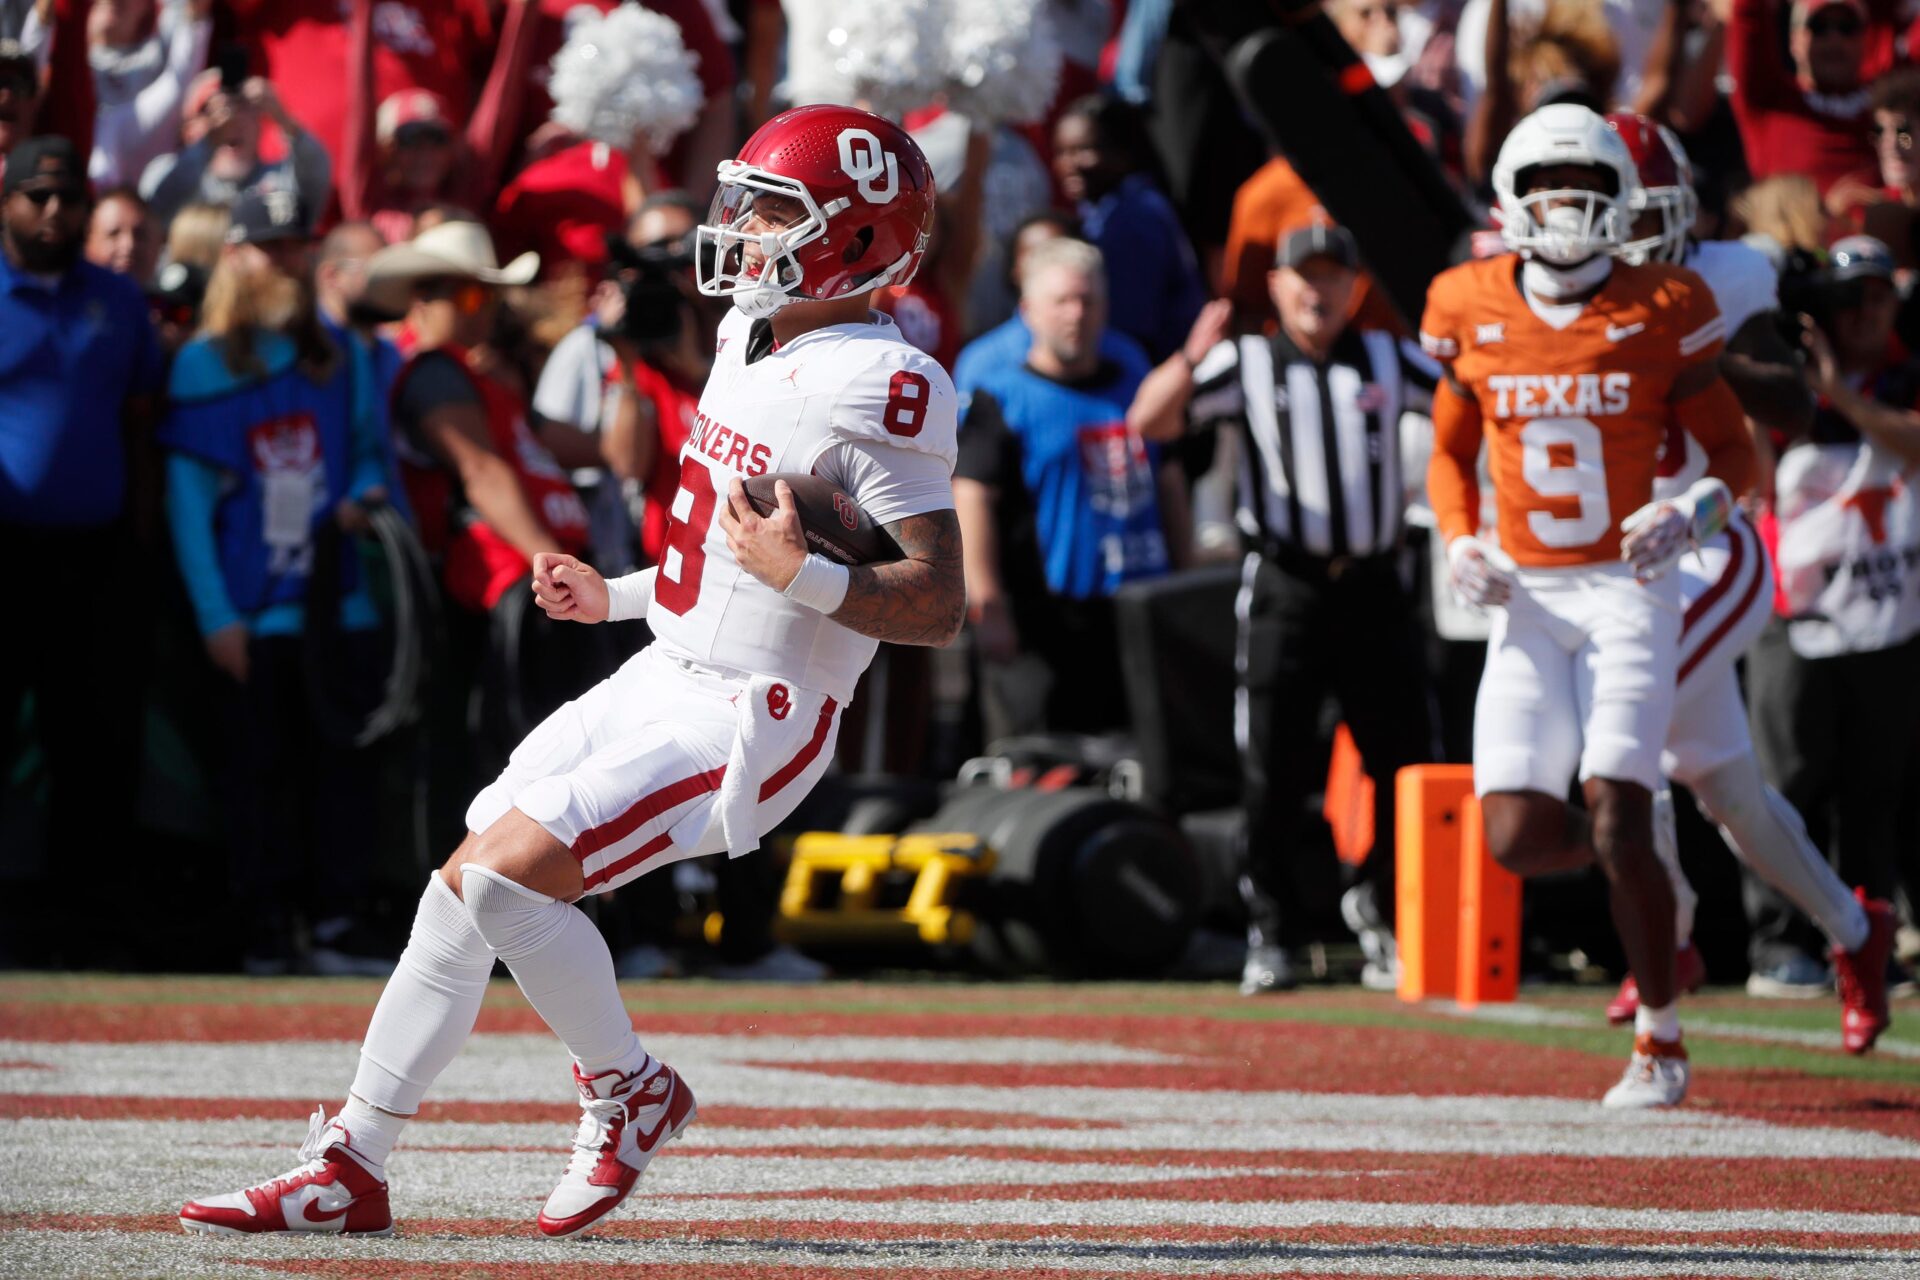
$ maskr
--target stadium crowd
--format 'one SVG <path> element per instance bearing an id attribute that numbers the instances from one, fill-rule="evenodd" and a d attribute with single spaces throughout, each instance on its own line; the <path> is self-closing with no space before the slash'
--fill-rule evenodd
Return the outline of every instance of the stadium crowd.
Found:
<path id="1" fill-rule="evenodd" d="M 244 964 L 249 972 L 361 972 L 392 964 L 378 887 L 383 861 L 421 867 L 458 840 L 467 799 L 532 725 L 630 654 L 644 624 L 572 629 L 541 619 L 524 587 L 535 554 L 567 550 L 611 574 L 681 561 L 672 534 L 679 466 L 726 303 L 692 287 L 716 166 L 786 105 L 857 100 L 902 121 L 922 145 L 940 187 L 936 231 L 918 278 L 880 296 L 905 335 L 949 370 L 966 404 L 953 494 L 966 537 L 968 641 L 949 653 L 889 647 L 842 740 L 840 770 L 941 778 L 1008 735 L 1126 732 L 1118 596 L 1126 587 L 1261 552 L 1246 589 L 1248 990 L 1291 986 L 1290 955 L 1314 940 L 1306 861 L 1332 857 L 1317 803 L 1335 706 L 1376 778 L 1425 759 L 1468 760 L 1486 620 L 1451 597 L 1424 485 L 1435 369 L 1365 264 L 1369 246 L 1341 227 L 1236 102 L 1178 0 L 969 0 L 869 7 L 784 0 L 0 0 L 0 547 L 17 580 L 0 655 L 0 878 L 65 892 L 87 866 L 87 920 L 9 892 L 0 957 L 13 963 Z M 1905 477 L 1919 455 L 1920 4 L 1898 0 L 1324 0 L 1331 20 L 1480 225 L 1458 256 L 1495 254 L 1494 162 L 1515 122 L 1550 103 L 1640 114 L 1679 140 L 1680 239 L 1744 242 L 1765 259 L 1775 289 L 1760 309 L 1789 373 L 1754 419 L 1761 474 L 1744 501 L 1766 538 L 1813 484 L 1869 522 L 1875 598 L 1912 603 L 1869 617 L 1820 610 L 1832 563 L 1776 556 L 1776 613 L 1744 664 L 1759 763 L 1849 885 L 1920 908 L 1920 501 Z M 671 971 L 676 895 L 717 890 L 731 925 L 706 971 L 804 980 L 820 966 L 771 942 L 764 857 L 643 879 L 602 914 L 626 977 Z M 1330 461 L 1331 528 L 1239 489 L 1270 413 L 1244 395 L 1245 333 L 1285 338 L 1277 394 L 1322 405 L 1327 442 L 1356 387 L 1371 471 L 1351 484 Z M 1750 991 L 1789 997 L 1832 989 L 1826 938 L 1794 906 L 1753 876 L 1707 888 L 1743 896 Z M 1339 912 L 1365 947 L 1369 980 L 1392 983 L 1392 787 L 1383 787 L 1377 851 L 1352 870 Z M 233 946 L 172 932 L 150 906 L 199 899 L 241 907 Z M 1855 462 L 1876 450 L 1894 464 L 1862 482 Z M 1792 458 L 1824 447 L 1818 476 Z"/>

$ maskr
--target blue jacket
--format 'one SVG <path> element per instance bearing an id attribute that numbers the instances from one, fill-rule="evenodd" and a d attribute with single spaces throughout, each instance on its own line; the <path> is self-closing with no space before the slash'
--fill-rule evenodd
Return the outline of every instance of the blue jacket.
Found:
<path id="1" fill-rule="evenodd" d="M 1082 202 L 1079 209 L 1083 232 L 1101 251 L 1108 266 L 1109 325 L 1136 339 L 1156 362 L 1166 359 L 1183 343 L 1208 296 L 1192 247 L 1172 205 L 1144 174 L 1132 174 L 1097 202 Z"/>
<path id="2" fill-rule="evenodd" d="M 77 262 L 50 288 L 16 267 L 0 251 L 0 523 L 42 527 L 105 526 L 122 516 L 128 484 L 123 413 L 128 399 L 158 393 L 164 380 L 164 361 L 155 338 L 144 297 L 132 281 L 89 263 Z"/>

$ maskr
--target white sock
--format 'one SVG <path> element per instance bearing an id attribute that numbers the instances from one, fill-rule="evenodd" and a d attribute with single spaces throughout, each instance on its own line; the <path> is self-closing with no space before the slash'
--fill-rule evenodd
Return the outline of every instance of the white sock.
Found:
<path id="1" fill-rule="evenodd" d="M 347 1146 L 375 1176 L 384 1179 L 384 1164 L 410 1117 L 383 1111 L 351 1093 L 336 1119 L 348 1133 Z"/>
<path id="2" fill-rule="evenodd" d="M 1737 856 L 1817 924 L 1833 944 L 1845 951 L 1855 951 L 1867 941 L 1870 925 L 1863 908 L 1809 838 L 1801 816 L 1788 801 L 1764 781 L 1755 758 L 1749 753 L 1688 784 Z"/>
<path id="3" fill-rule="evenodd" d="M 1653 1039 L 1666 1043 L 1672 1043 L 1680 1040 L 1681 1032 L 1675 1006 L 1655 1007 L 1642 1003 L 1635 1016 L 1635 1035 L 1651 1035 Z"/>
<path id="4" fill-rule="evenodd" d="M 341 1113 L 354 1150 L 375 1165 L 383 1166 L 406 1119 L 418 1110 L 425 1093 L 470 1036 L 493 966 L 493 955 L 459 899 L 436 872 L 422 895 L 407 946 L 382 994 L 368 1028 L 348 1103 Z"/>
<path id="5" fill-rule="evenodd" d="M 1691 940 L 1698 897 L 1680 867 L 1676 822 L 1671 790 L 1663 785 L 1653 796 L 1653 848 L 1671 883 L 1675 905 L 1675 947 L 1684 947 Z"/>
<path id="6" fill-rule="evenodd" d="M 574 1056 L 584 1075 L 616 1070 L 628 1075 L 643 1068 L 649 1060 L 619 996 L 611 955 L 601 933 L 578 908 L 528 889 L 489 869 L 469 863 L 463 866 L 462 897 L 476 927 L 514 976 L 527 999 Z"/>

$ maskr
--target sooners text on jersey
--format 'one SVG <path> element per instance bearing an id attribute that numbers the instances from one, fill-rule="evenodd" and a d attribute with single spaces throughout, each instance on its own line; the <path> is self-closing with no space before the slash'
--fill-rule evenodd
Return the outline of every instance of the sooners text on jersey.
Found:
<path id="1" fill-rule="evenodd" d="M 733 478 L 775 473 L 812 473 L 823 455 L 839 443 L 868 441 L 930 453 L 952 467 L 956 453 L 956 396 L 941 366 L 909 343 L 887 317 L 810 331 L 749 365 L 750 321 L 736 309 L 721 324 L 716 360 L 700 401 L 693 432 L 681 452 L 679 482 L 648 619 L 657 640 L 701 662 L 762 674 L 846 700 L 878 644 L 781 595 L 740 569 L 714 516 Z"/>

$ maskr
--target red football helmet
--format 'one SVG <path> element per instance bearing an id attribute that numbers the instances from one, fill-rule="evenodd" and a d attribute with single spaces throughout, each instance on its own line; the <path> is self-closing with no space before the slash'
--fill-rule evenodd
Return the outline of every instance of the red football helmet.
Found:
<path id="1" fill-rule="evenodd" d="M 752 316 L 767 316 L 790 301 L 830 299 L 911 281 L 922 258 L 934 221 L 935 189 L 931 168 L 917 144 L 902 128 L 877 115 L 842 105 L 811 105 L 780 113 L 760 128 L 735 158 L 718 165 L 719 184 L 707 221 L 697 232 L 698 285 L 704 295 L 733 297 L 736 307 Z"/>
<path id="2" fill-rule="evenodd" d="M 1619 255 L 1629 262 L 1642 263 L 1650 260 L 1678 264 L 1685 258 L 1689 234 L 1698 212 L 1698 201 L 1693 187 L 1691 165 L 1679 140 L 1670 129 L 1639 113 L 1617 112 L 1606 116 L 1609 126 L 1619 133 L 1633 156 L 1641 182 L 1630 198 L 1630 208 L 1637 227 L 1640 214 L 1658 210 L 1662 227 L 1656 235 L 1631 236 Z"/>

